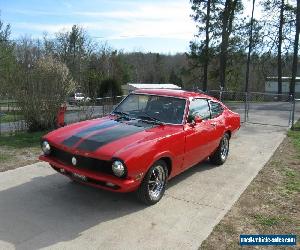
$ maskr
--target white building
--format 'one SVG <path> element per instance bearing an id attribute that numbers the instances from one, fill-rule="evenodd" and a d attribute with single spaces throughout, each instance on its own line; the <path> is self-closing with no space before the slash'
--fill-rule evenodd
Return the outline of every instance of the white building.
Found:
<path id="1" fill-rule="evenodd" d="M 125 95 L 135 90 L 140 89 L 180 89 L 182 88 L 178 86 L 173 84 L 153 84 L 135 83 L 127 83 L 126 85 L 122 85 L 121 87 L 124 95 Z"/>
<path id="2" fill-rule="evenodd" d="M 276 77 L 267 77 L 265 84 L 265 92 L 272 93 L 278 93 L 278 78 Z M 291 77 L 282 77 L 282 93 L 289 93 L 290 89 L 290 87 Z M 299 95 L 300 93 L 300 77 L 296 77 L 295 93 Z"/>

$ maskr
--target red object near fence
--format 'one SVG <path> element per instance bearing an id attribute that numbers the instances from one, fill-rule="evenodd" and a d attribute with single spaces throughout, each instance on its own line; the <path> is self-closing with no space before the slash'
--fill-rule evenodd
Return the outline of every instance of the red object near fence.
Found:
<path id="1" fill-rule="evenodd" d="M 67 105 L 64 103 L 59 109 L 57 116 L 56 123 L 57 121 L 57 127 L 64 127 L 66 125 L 65 120 L 65 113 L 67 109 Z"/>

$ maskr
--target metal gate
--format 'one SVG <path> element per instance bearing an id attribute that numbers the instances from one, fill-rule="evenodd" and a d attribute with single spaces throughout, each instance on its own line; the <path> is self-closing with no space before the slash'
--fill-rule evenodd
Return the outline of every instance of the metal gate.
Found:
<path id="1" fill-rule="evenodd" d="M 220 100 L 224 103 L 231 109 L 241 115 L 241 122 L 245 122 L 255 124 L 268 125 L 284 127 L 291 127 L 293 123 L 293 116 L 300 118 L 300 117 L 296 111 L 300 109 L 297 109 L 298 105 L 300 105 L 300 102 L 295 102 L 292 97 L 287 94 L 278 94 L 255 92 L 243 92 L 229 91 L 209 90 L 208 94 Z M 296 122 L 297 118 L 294 119 Z"/>

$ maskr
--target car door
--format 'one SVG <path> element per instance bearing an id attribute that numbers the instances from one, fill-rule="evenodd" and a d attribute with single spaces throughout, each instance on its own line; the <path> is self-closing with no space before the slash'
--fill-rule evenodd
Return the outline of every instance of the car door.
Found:
<path id="1" fill-rule="evenodd" d="M 190 101 L 189 111 L 189 115 L 196 115 L 201 116 L 202 122 L 194 124 L 190 123 L 186 123 L 184 126 L 185 134 L 185 151 L 183 168 L 185 169 L 191 166 L 196 164 L 207 157 L 208 157 L 214 145 L 212 145 L 215 131 L 215 126 L 211 124 L 210 116 L 211 116 L 209 103 L 207 99 L 201 98 L 197 98 Z"/>
<path id="2" fill-rule="evenodd" d="M 214 133 L 211 134 L 211 147 L 209 150 L 211 154 L 218 146 L 223 135 L 225 131 L 225 119 L 223 115 L 224 110 L 221 104 L 220 103 L 215 101 L 209 100 L 209 102 L 211 114 L 210 124 L 212 125 L 214 129 Z"/>

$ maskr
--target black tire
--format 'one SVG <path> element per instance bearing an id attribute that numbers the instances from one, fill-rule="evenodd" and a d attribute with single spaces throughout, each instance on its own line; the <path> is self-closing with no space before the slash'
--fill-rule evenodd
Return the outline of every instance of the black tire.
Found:
<path id="1" fill-rule="evenodd" d="M 167 183 L 168 173 L 167 165 L 164 161 L 160 160 L 159 160 L 151 166 L 144 178 L 140 186 L 136 192 L 137 197 L 140 201 L 149 206 L 155 204 L 161 199 L 164 194 L 166 187 Z M 154 176 L 156 172 L 157 176 Z"/>
<path id="2" fill-rule="evenodd" d="M 230 137 L 228 133 L 225 133 L 221 140 L 219 145 L 215 152 L 209 157 L 211 163 L 215 164 L 216 165 L 220 165 L 224 164 L 228 156 L 229 150 L 229 143 Z"/>

